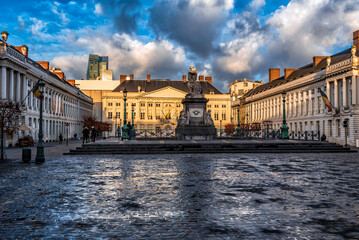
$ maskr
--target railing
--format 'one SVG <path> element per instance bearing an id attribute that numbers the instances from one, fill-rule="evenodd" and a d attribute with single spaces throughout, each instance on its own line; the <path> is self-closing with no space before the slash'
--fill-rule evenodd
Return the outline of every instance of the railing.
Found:
<path id="1" fill-rule="evenodd" d="M 280 130 L 242 130 L 238 133 L 234 132 L 235 133 L 226 133 L 222 131 L 217 130 L 217 136 L 218 138 L 239 139 L 269 139 L 267 140 L 281 139 L 281 135 Z M 301 131 L 296 132 L 292 131 L 293 132 L 289 132 L 289 139 L 296 140 L 301 140 L 320 141 L 321 135 L 320 136 L 320 131 L 317 132 L 313 131 L 307 131 L 299 132 Z"/>
<path id="2" fill-rule="evenodd" d="M 11 56 L 23 62 L 25 62 L 26 57 L 24 55 L 20 53 L 16 50 L 9 46 L 7 46 L 6 49 L 6 55 L 7 55 Z M 3 44 L 1 44 L 0 47 L 0 51 L 1 55 L 5 55 L 5 52 Z"/>
<path id="3" fill-rule="evenodd" d="M 222 128 L 221 132 L 218 128 L 217 131 L 217 138 L 230 139 L 265 139 L 270 140 L 281 139 L 281 135 L 280 130 L 242 130 L 238 133 L 234 132 L 235 133 L 226 133 Z M 145 129 L 136 130 L 135 135 L 137 139 L 176 139 L 175 130 L 157 130 Z M 289 139 L 295 140 L 299 140 L 320 141 L 321 136 L 320 132 L 310 131 L 297 132 L 291 131 L 293 132 L 289 132 Z"/>
<path id="4" fill-rule="evenodd" d="M 136 139 L 175 139 L 176 135 L 175 134 L 175 130 L 159 130 L 143 129 L 137 130 L 136 128 L 136 135 L 135 133 Z"/>

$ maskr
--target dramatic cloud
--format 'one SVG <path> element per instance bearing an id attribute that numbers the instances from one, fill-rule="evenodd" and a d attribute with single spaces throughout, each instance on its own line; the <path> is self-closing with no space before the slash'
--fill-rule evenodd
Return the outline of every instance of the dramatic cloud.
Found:
<path id="1" fill-rule="evenodd" d="M 245 1 L 223 0 L 97 0 L 84 3 L 77 1 L 30 1 L 20 0 L 15 3 L 10 1 L 5 5 L 0 26 L 10 33 L 9 43 L 15 45 L 28 44 L 30 51 L 30 57 L 36 60 L 48 60 L 53 59 L 52 64 L 63 69 L 67 77 L 81 79 L 86 77 L 88 54 L 107 55 L 110 60 L 110 68 L 114 70 L 115 79 L 121 74 L 135 74 L 135 78 L 145 78 L 147 73 L 156 78 L 180 79 L 182 74 L 186 74 L 189 65 L 195 65 L 200 75 L 213 76 L 213 82 L 216 87 L 226 92 L 228 82 L 245 77 L 249 80 L 268 80 L 268 68 L 273 67 L 288 68 L 299 67 L 311 62 L 312 57 L 316 55 L 329 55 L 349 48 L 352 43 L 352 32 L 359 29 L 359 7 L 358 0 L 257 0 Z"/>
<path id="2" fill-rule="evenodd" d="M 191 51 L 202 57 L 208 57 L 213 49 L 213 44 L 220 36 L 220 29 L 225 23 L 229 12 L 233 7 L 233 0 L 175 0 L 171 1 L 161 0 L 156 2 L 149 11 L 150 11 L 149 25 L 153 29 L 157 36 L 165 36 L 183 45 Z"/>
<path id="3" fill-rule="evenodd" d="M 114 25 L 119 33 L 136 33 L 138 28 L 137 23 L 141 16 L 141 9 L 142 5 L 139 0 L 105 0 L 95 5 L 96 9 L 95 10 L 96 14 L 103 14 L 108 16 L 112 18 L 114 22 Z"/>
<path id="4" fill-rule="evenodd" d="M 75 46 L 85 48 L 88 53 L 93 53 L 106 56 L 109 56 L 110 64 L 109 68 L 114 70 L 115 79 L 119 79 L 119 74 L 128 74 L 133 73 L 136 78 L 145 78 L 146 74 L 152 74 L 153 77 L 158 77 L 167 78 L 181 71 L 184 67 L 185 55 L 184 50 L 180 47 L 176 47 L 168 41 L 164 40 L 144 43 L 132 38 L 126 34 L 115 34 L 112 36 L 107 36 L 105 40 L 103 37 L 98 37 L 98 34 L 91 34 L 93 35 L 79 38 L 73 43 Z M 60 57 L 55 57 L 52 62 L 55 65 L 62 68 L 67 74 L 68 78 L 73 78 L 80 79 L 86 77 L 88 55 L 80 56 L 67 55 Z"/>

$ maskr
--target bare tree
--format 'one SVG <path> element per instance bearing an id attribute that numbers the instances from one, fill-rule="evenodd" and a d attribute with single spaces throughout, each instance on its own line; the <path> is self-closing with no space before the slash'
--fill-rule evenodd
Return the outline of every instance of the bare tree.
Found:
<path id="1" fill-rule="evenodd" d="M 26 108 L 25 104 L 13 101 L 6 100 L 1 98 L 0 103 L 0 123 L 1 151 L 1 161 L 5 160 L 4 159 L 4 130 L 11 131 L 11 132 L 15 130 L 21 123 L 21 118 Z"/>

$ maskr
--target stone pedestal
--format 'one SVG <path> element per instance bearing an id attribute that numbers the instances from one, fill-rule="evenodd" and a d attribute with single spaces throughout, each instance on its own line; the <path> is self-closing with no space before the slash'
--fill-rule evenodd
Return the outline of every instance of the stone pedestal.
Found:
<path id="1" fill-rule="evenodd" d="M 184 107 L 178 120 L 178 124 L 175 130 L 176 134 L 178 140 L 211 140 L 216 139 L 217 131 L 215 127 L 212 119 L 210 115 L 211 113 L 206 111 L 206 106 L 208 99 L 204 98 L 204 94 L 193 94 L 189 93 L 182 101 Z"/>

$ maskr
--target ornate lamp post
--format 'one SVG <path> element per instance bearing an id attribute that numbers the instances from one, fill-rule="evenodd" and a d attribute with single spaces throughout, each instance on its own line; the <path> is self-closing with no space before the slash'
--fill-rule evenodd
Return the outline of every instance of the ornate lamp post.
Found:
<path id="1" fill-rule="evenodd" d="M 284 139 L 289 139 L 288 130 L 288 128 L 286 124 L 286 118 L 285 105 L 286 99 L 285 101 L 286 94 L 285 90 L 283 93 L 282 91 L 283 105 L 283 124 L 281 128 L 280 126 L 281 134 L 281 138 Z"/>
<path id="2" fill-rule="evenodd" d="M 40 119 L 39 127 L 39 131 L 38 135 L 39 139 L 38 143 L 36 156 L 35 161 L 37 163 L 41 163 L 45 162 L 44 152 L 43 139 L 43 101 L 44 95 L 43 97 L 45 83 L 41 79 L 38 84 L 39 88 L 40 96 L 40 116 L 39 121 Z"/>
<path id="3" fill-rule="evenodd" d="M 124 126 L 122 128 L 122 139 L 129 139 L 129 127 L 127 126 L 126 113 L 126 108 L 127 94 L 128 90 L 127 92 L 126 87 L 123 91 L 124 105 Z"/>
<path id="4" fill-rule="evenodd" d="M 240 122 L 239 111 L 240 111 L 238 106 L 237 113 L 237 123 L 236 134 L 239 135 L 241 130 L 240 126 Z"/>

